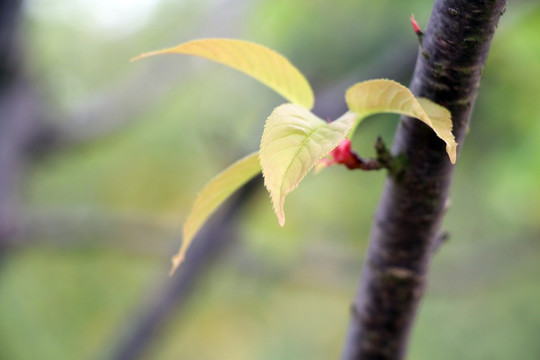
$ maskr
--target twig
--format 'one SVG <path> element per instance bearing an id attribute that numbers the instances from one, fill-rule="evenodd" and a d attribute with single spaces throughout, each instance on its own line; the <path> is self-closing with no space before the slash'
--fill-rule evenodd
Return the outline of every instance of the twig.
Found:
<path id="1" fill-rule="evenodd" d="M 403 154 L 399 154 L 396 156 L 392 155 L 386 146 L 381 136 L 378 136 L 374 146 L 376 153 L 376 157 L 365 159 L 359 156 L 355 153 L 351 151 L 351 161 L 345 164 L 347 168 L 352 169 L 350 170 L 357 169 L 366 171 L 386 169 L 389 171 L 389 175 L 393 177 L 399 177 L 405 169 L 406 165 L 406 159 Z"/>

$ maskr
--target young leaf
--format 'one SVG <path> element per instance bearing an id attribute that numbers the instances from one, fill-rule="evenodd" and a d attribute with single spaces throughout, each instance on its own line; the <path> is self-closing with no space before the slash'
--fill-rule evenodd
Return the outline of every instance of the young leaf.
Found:
<path id="1" fill-rule="evenodd" d="M 264 46 L 246 41 L 231 39 L 201 39 L 184 43 L 175 47 L 142 54 L 132 59 L 132 61 L 154 55 L 175 53 L 203 57 L 226 65 L 245 73 L 267 85 L 285 98 L 293 103 L 303 106 L 310 110 L 315 102 L 313 92 L 308 82 L 295 66 L 290 63 L 284 56 Z"/>
<path id="2" fill-rule="evenodd" d="M 396 82 L 384 79 L 379 79 L 358 83 L 349 88 L 346 93 L 346 101 L 350 110 L 358 114 L 358 116 L 363 118 L 375 113 L 387 112 L 400 114 L 419 119 L 433 129 L 437 136 L 443 140 L 446 144 L 446 150 L 451 162 L 454 164 L 456 160 L 456 150 L 457 144 L 451 130 L 452 130 L 451 114 L 448 110 L 441 106 L 434 103 L 427 99 L 416 99 L 410 90 Z"/>
<path id="3" fill-rule="evenodd" d="M 444 107 L 437 104 L 426 98 L 417 98 L 417 100 L 431 120 L 433 129 L 439 138 L 443 139 L 446 143 L 446 150 L 452 163 L 455 164 L 456 160 L 457 146 L 452 131 L 451 113 Z"/>
<path id="4" fill-rule="evenodd" d="M 285 104 L 276 108 L 268 118 L 262 135 L 260 151 L 259 155 L 266 187 L 270 193 L 274 209 L 280 225 L 284 225 L 285 219 L 283 207 L 285 198 L 298 184 L 318 161 L 338 145 L 346 136 L 356 121 L 356 114 L 347 113 L 334 122 L 328 123 L 319 118 L 303 107 L 292 104 Z"/>
<path id="5" fill-rule="evenodd" d="M 194 237 L 205 222 L 215 210 L 222 203 L 235 191 L 247 182 L 260 173 L 261 169 L 257 151 L 237 161 L 215 177 L 206 185 L 196 199 L 189 215 L 183 227 L 183 238 L 181 247 L 178 253 L 173 257 L 172 261 L 173 265 L 169 275 L 172 275 L 184 259 L 186 252 Z"/>

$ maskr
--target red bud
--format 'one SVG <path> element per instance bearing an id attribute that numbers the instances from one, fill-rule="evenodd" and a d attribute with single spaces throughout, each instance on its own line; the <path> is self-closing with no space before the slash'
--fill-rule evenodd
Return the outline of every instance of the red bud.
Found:
<path id="1" fill-rule="evenodd" d="M 417 35 L 421 35 L 422 33 L 422 32 L 417 22 L 414 17 L 414 14 L 411 14 L 410 20 L 414 31 Z"/>
<path id="2" fill-rule="evenodd" d="M 343 164 L 347 163 L 352 155 L 351 152 L 351 143 L 350 139 L 346 138 L 333 150 L 332 149 L 331 154 L 333 158 L 335 163 L 338 163 Z"/>

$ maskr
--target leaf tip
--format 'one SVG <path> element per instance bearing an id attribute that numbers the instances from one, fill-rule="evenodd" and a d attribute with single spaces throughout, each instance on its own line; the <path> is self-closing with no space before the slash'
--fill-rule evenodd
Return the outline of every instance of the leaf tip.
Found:
<path id="1" fill-rule="evenodd" d="M 168 49 L 163 50 L 153 51 L 143 53 L 134 57 L 130 59 L 130 62 L 134 62 L 139 60 L 145 58 L 156 55 L 169 53 L 168 52 Z"/>
<path id="2" fill-rule="evenodd" d="M 129 59 L 130 63 L 135 62 L 144 58 L 154 55 L 154 53 L 144 53 Z"/>
<path id="3" fill-rule="evenodd" d="M 184 253 L 185 252 L 181 250 L 180 252 L 171 259 L 172 265 L 172 266 L 169 272 L 169 276 L 173 276 L 173 275 L 184 260 L 185 256 Z"/>
<path id="4" fill-rule="evenodd" d="M 266 175 L 265 178 L 265 186 L 269 192 L 274 212 L 278 220 L 279 225 L 284 228 L 285 220 L 284 205 L 285 197 L 283 194 L 279 195 L 272 190 L 270 186 L 268 186 L 267 179 Z M 264 170 L 263 172 L 263 177 L 264 175 Z"/>
<path id="5" fill-rule="evenodd" d="M 273 201 L 273 205 L 274 211 L 278 220 L 279 225 L 284 228 L 285 222 L 284 203 L 285 198 L 284 196 L 278 201 Z"/>
<path id="6" fill-rule="evenodd" d="M 457 145 L 459 145 L 455 142 L 451 143 L 453 144 L 447 144 L 446 150 L 450 159 L 450 161 L 453 165 L 454 164 L 456 163 L 457 155 Z"/>
<path id="7" fill-rule="evenodd" d="M 138 55 L 134 57 L 129 60 L 130 62 L 134 62 L 139 60 L 141 59 L 149 56 L 148 53 L 145 53 Z"/>

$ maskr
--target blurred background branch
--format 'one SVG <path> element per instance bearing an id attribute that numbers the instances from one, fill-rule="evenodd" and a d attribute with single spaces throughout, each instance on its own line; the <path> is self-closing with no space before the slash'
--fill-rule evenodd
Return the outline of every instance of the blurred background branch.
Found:
<path id="1" fill-rule="evenodd" d="M 236 218 L 241 209 L 252 196 L 254 192 L 263 185 L 259 177 L 249 183 L 230 201 L 228 205 L 200 234 L 190 250 L 190 255 L 163 288 L 157 290 L 160 294 L 157 298 L 153 296 L 148 297 L 147 301 L 138 312 L 142 315 L 132 317 L 133 320 L 122 326 L 121 333 L 125 332 L 125 337 L 116 345 L 112 355 L 106 359 L 123 360 L 132 360 L 141 359 L 148 350 L 152 342 L 162 329 L 173 312 L 177 313 L 183 310 L 199 278 L 213 269 L 211 263 L 231 245 L 237 237 L 235 229 Z"/>

